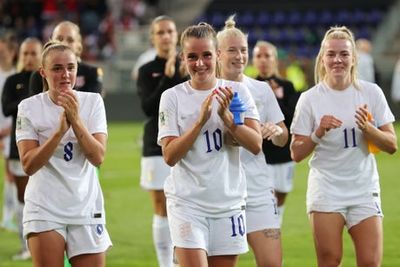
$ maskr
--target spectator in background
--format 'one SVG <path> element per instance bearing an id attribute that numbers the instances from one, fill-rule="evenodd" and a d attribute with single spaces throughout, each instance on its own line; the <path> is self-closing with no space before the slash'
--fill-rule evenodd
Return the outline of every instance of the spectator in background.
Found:
<path id="1" fill-rule="evenodd" d="M 8 164 L 10 171 L 14 177 L 17 188 L 18 202 L 17 213 L 17 225 L 18 225 L 22 249 L 19 253 L 13 256 L 13 260 L 25 260 L 30 258 L 30 253 L 26 245 L 26 241 L 23 237 L 22 226 L 22 216 L 24 205 L 24 196 L 26 185 L 28 181 L 28 176 L 24 171 L 21 164 L 15 138 L 16 122 L 17 113 L 18 109 L 18 105 L 21 101 L 29 96 L 29 80 L 33 71 L 37 71 L 39 69 L 42 46 L 41 42 L 35 38 L 27 38 L 21 44 L 19 52 L 18 64 L 17 64 L 19 72 L 8 77 L 5 83 L 1 98 L 2 106 L 2 111 L 5 116 L 12 116 L 12 130 L 10 136 L 10 154 Z"/>
<path id="2" fill-rule="evenodd" d="M 11 119 L 4 116 L 3 111 L 0 114 L 0 151 L 4 158 L 5 165 L 4 172 L 3 207 L 3 212 L 1 224 L 2 227 L 9 230 L 15 230 L 14 217 L 17 207 L 17 202 L 16 187 L 14 177 L 9 171 L 8 165 L 9 151 L 9 146 L 10 142 L 9 137 L 11 129 Z M 4 84 L 8 77 L 16 72 L 15 63 L 18 51 L 18 44 L 15 35 L 12 33 L 5 33 L 0 36 L 0 93 L 2 93 Z"/>
<path id="3" fill-rule="evenodd" d="M 258 41 L 253 50 L 253 65 L 257 68 L 258 72 L 257 80 L 263 81 L 267 81 L 271 87 L 282 111 L 285 119 L 284 123 L 287 129 L 290 127 L 298 97 L 293 85 L 289 80 L 282 78 L 279 72 L 279 61 L 277 48 L 271 43 L 264 41 Z M 263 146 L 263 150 L 266 161 L 270 166 L 271 175 L 274 179 L 274 184 L 275 194 L 277 198 L 279 214 L 281 225 L 284 211 L 284 205 L 287 194 L 293 189 L 294 167 L 294 163 L 291 158 L 289 146 L 290 148 L 291 137 L 283 147 L 274 145 L 272 141 L 264 139 Z"/>
<path id="4" fill-rule="evenodd" d="M 240 152 L 240 159 L 245 172 L 247 187 L 246 212 L 247 239 L 254 253 L 256 261 L 258 267 L 268 266 L 273 267 L 278 267 L 282 265 L 281 237 L 279 215 L 277 211 L 277 205 L 274 193 L 274 179 L 273 174 L 265 161 L 264 153 L 253 154 L 247 150 L 241 147 Z M 248 62 L 248 49 L 247 36 L 239 29 L 235 27 L 234 15 L 225 20 L 225 28 L 217 33 L 218 47 L 217 51 L 220 73 L 220 78 L 238 82 L 245 84 L 254 100 L 260 117 L 261 129 L 262 136 L 264 140 L 270 140 L 276 145 L 283 147 L 288 139 L 288 131 L 283 121 L 284 117 L 280 109 L 277 101 L 271 89 L 266 82 L 257 81 L 243 74 L 245 67 Z"/>
<path id="5" fill-rule="evenodd" d="M 361 38 L 356 40 L 357 55 L 358 63 L 358 75 L 359 79 L 374 83 L 376 82 L 375 79 L 375 73 L 374 62 L 373 58 L 371 54 L 371 45 L 370 41 L 366 39 Z"/>
<path id="6" fill-rule="evenodd" d="M 89 92 L 102 93 L 102 84 L 103 72 L 101 68 L 97 68 L 85 63 L 80 60 L 80 56 L 82 52 L 82 39 L 79 27 L 75 24 L 69 21 L 63 21 L 58 24 L 54 29 L 52 35 L 52 40 L 56 40 L 70 47 L 74 51 L 77 56 L 78 60 L 78 70 L 76 83 L 74 89 L 80 91 Z M 43 91 L 43 84 L 42 79 L 39 72 L 34 72 L 31 77 L 30 86 L 30 90 L 31 94 L 37 94 Z"/>
<path id="7" fill-rule="evenodd" d="M 291 154 L 294 161 L 299 162 L 312 154 L 309 164 L 310 168 L 307 192 L 307 207 L 313 234 L 318 266 L 341 266 L 343 243 L 343 231 L 346 226 L 352 239 L 355 250 L 357 266 L 381 266 L 383 247 L 382 211 L 379 178 L 376 161 L 373 154 L 379 149 L 392 155 L 397 149 L 397 138 L 393 125 L 394 119 L 381 88 L 369 82 L 357 79 L 357 59 L 355 43 L 352 32 L 347 27 L 332 27 L 326 32 L 316 59 L 315 74 L 316 85 L 301 95 L 297 104 L 291 128 L 292 135 Z"/>
<path id="8" fill-rule="evenodd" d="M 164 184 L 165 180 L 170 173 L 170 167 L 163 161 L 161 147 L 157 144 L 159 105 L 161 95 L 165 90 L 182 82 L 187 78 L 180 73 L 181 64 L 176 52 L 178 35 L 174 20 L 167 16 L 159 16 L 154 19 L 150 27 L 150 36 L 156 52 L 155 58 L 151 61 L 139 68 L 137 83 L 137 87 L 142 109 L 147 117 L 144 128 L 140 183 L 143 189 L 148 190 L 150 194 L 153 207 L 153 238 L 159 266 L 166 267 L 172 266 L 173 262 L 173 250 L 168 223 L 166 207 L 166 201 L 164 193 Z"/>

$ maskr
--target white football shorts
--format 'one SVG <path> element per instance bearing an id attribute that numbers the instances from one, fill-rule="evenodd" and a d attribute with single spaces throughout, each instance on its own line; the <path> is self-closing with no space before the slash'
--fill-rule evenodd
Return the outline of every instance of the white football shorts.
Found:
<path id="1" fill-rule="evenodd" d="M 221 218 L 212 218 L 195 215 L 175 208 L 171 205 L 167 203 L 168 217 L 172 240 L 174 247 L 185 248 L 201 249 L 205 250 L 208 256 L 229 255 L 236 255 L 245 253 L 248 251 L 248 247 L 246 237 L 246 216 L 244 210 L 233 216 Z"/>
<path id="2" fill-rule="evenodd" d="M 166 164 L 162 156 L 153 156 L 149 157 L 141 157 L 141 169 L 140 184 L 143 189 L 148 190 L 164 190 L 164 183 L 166 179 L 170 174 L 171 167 Z"/>
<path id="3" fill-rule="evenodd" d="M 31 233 L 37 233 L 54 230 L 62 236 L 66 243 L 66 252 L 69 259 L 78 255 L 100 253 L 107 251 L 112 245 L 108 232 L 104 224 L 75 225 L 69 225 L 46 221 L 36 221 L 25 222 L 23 226 L 23 234 L 25 238 Z"/>

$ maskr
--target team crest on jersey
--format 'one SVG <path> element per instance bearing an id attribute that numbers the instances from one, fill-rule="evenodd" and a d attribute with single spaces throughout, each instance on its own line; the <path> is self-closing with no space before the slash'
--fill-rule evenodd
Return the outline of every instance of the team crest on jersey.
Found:
<path id="1" fill-rule="evenodd" d="M 104 231 L 104 226 L 102 224 L 98 224 L 97 226 L 96 224 L 96 234 L 99 236 L 101 236 Z"/>
<path id="2" fill-rule="evenodd" d="M 165 126 L 166 122 L 166 114 L 164 112 L 160 112 L 159 115 L 159 121 L 161 126 Z"/>
<path id="3" fill-rule="evenodd" d="M 21 130 L 23 127 L 24 122 L 25 118 L 23 117 L 18 116 L 16 120 L 16 130 Z"/>

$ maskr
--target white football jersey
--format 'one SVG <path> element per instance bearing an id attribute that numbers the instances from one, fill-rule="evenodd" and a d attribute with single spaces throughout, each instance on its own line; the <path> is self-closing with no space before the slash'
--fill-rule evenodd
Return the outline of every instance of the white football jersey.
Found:
<path id="1" fill-rule="evenodd" d="M 223 217 L 230 216 L 245 206 L 246 186 L 245 175 L 239 159 L 239 147 L 224 145 L 224 124 L 217 112 L 219 104 L 215 98 L 212 103 L 212 114 L 203 127 L 193 146 L 187 153 L 171 170 L 171 174 L 166 180 L 164 188 L 166 197 L 190 210 L 196 215 L 210 217 Z M 163 137 L 174 136 L 180 136 L 193 126 L 199 115 L 201 106 L 206 97 L 216 88 L 230 86 L 240 97 L 246 106 L 245 118 L 249 118 L 259 120 L 259 116 L 253 100 L 247 88 L 241 83 L 218 79 L 216 86 L 207 90 L 197 90 L 192 88 L 189 82 L 185 82 L 167 90 L 162 95 L 160 103 L 158 143 Z"/>
<path id="2" fill-rule="evenodd" d="M 382 91 L 377 85 L 359 79 L 360 90 L 352 86 L 340 91 L 331 89 L 324 83 L 320 83 L 301 95 L 296 108 L 291 128 L 291 134 L 309 136 L 318 126 L 323 115 L 332 115 L 343 122 L 341 127 L 327 132 L 320 143 L 316 146 L 313 154 L 309 162 L 310 169 L 308 182 L 307 199 L 308 204 L 317 202 L 321 204 L 356 205 L 371 200 L 373 196 L 380 195 L 379 179 L 375 157 L 368 152 L 367 145 L 361 130 L 356 126 L 355 117 L 357 108 L 366 104 L 375 121 L 377 127 L 394 121 L 394 117 L 389 107 Z"/>
<path id="3" fill-rule="evenodd" d="M 247 184 L 247 205 L 253 206 L 256 205 L 260 205 L 268 201 L 266 192 L 269 190 L 273 190 L 274 186 L 274 180 L 269 169 L 271 167 L 267 165 L 263 151 L 256 155 L 253 154 L 245 149 L 241 148 L 241 154 L 240 158 L 246 174 Z M 274 93 L 267 82 L 259 81 L 246 76 L 245 75 L 242 81 L 248 88 L 255 102 L 258 111 L 260 115 L 260 122 L 262 123 L 267 122 L 278 123 L 284 120 L 284 116 L 280 108 Z"/>
<path id="4" fill-rule="evenodd" d="M 105 224 L 105 218 L 103 197 L 95 167 L 88 161 L 80 147 L 71 126 L 65 134 L 49 161 L 40 169 L 30 177 L 25 194 L 24 222 L 35 220 L 44 220 L 68 224 Z M 16 134 L 16 141 L 27 140 L 37 140 L 41 146 L 54 133 L 60 124 L 60 117 L 64 109 L 53 103 L 47 91 L 23 100 L 18 107 Z M 107 134 L 107 127 L 105 110 L 103 100 L 99 94 L 75 91 L 79 102 L 79 113 L 90 134 L 99 133 Z"/>

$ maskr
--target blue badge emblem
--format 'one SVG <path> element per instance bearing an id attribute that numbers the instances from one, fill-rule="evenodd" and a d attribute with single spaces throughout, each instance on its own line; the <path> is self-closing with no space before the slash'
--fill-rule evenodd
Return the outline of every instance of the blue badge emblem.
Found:
<path id="1" fill-rule="evenodd" d="M 103 225 L 102 224 L 98 224 L 97 226 L 96 224 L 96 232 L 99 236 L 103 233 L 104 229 Z"/>

